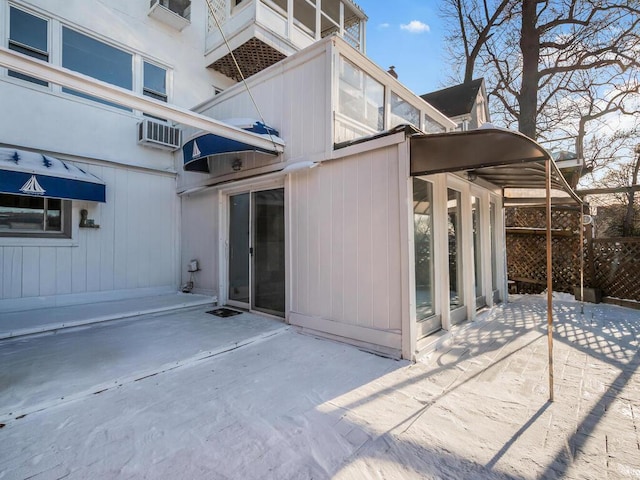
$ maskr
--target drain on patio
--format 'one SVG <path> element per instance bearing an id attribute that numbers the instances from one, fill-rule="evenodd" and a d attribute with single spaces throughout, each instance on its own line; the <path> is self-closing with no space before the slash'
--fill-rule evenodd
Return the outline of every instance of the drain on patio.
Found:
<path id="1" fill-rule="evenodd" d="M 238 315 L 242 313 L 241 311 L 238 311 L 227 308 L 219 308 L 214 310 L 206 312 L 207 313 L 220 317 L 224 318 L 229 317 L 236 315 Z"/>

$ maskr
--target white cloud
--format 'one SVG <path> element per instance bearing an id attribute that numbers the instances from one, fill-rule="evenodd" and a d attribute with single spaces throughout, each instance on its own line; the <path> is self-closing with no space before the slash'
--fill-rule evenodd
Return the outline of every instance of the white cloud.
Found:
<path id="1" fill-rule="evenodd" d="M 413 20 L 407 24 L 401 24 L 400 28 L 407 31 L 411 33 L 422 33 L 430 31 L 430 26 L 418 20 Z"/>

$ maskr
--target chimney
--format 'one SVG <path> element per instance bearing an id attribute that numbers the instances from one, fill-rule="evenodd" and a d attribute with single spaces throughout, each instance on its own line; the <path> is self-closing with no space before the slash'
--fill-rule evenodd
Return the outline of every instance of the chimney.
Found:
<path id="1" fill-rule="evenodd" d="M 390 66 L 388 71 L 386 72 L 388 73 L 393 77 L 396 79 L 398 78 L 398 75 L 394 69 L 396 68 L 394 66 Z"/>

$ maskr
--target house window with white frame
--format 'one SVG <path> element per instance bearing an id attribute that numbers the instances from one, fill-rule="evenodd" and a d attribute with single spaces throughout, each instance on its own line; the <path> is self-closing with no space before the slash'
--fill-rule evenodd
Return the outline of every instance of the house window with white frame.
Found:
<path id="1" fill-rule="evenodd" d="M 384 130 L 384 86 L 353 64 L 344 58 L 340 56 L 339 76 L 338 112 L 353 121 L 368 128 L 373 132 Z"/>
<path id="2" fill-rule="evenodd" d="M 15 51 L 35 58 L 47 62 L 49 61 L 48 40 L 48 21 L 40 17 L 31 14 L 12 6 L 9 8 L 9 31 L 8 48 Z M 9 70 L 7 74 L 11 77 L 16 78 L 40 85 L 45 86 L 49 86 L 46 81 Z"/>
<path id="3" fill-rule="evenodd" d="M 37 237 L 54 237 L 71 238 L 71 225 L 70 219 L 71 213 L 71 201 L 43 197 L 0 194 L 0 237 L 32 236 Z"/>
<path id="4" fill-rule="evenodd" d="M 393 92 L 391 92 L 390 99 L 390 123 L 389 128 L 392 128 L 398 125 L 405 124 L 410 124 L 418 128 L 420 125 L 420 110 Z"/>
<path id="5" fill-rule="evenodd" d="M 51 21 L 44 16 L 28 12 L 11 5 L 9 9 L 8 35 L 7 44 L 9 49 L 47 62 L 58 57 L 57 63 L 64 67 L 91 77 L 150 97 L 163 102 L 169 102 L 169 69 L 142 57 L 140 62 L 134 61 L 140 54 L 129 51 L 125 48 L 100 40 L 69 26 Z M 53 87 L 59 91 L 131 112 L 128 108 L 67 88 Z M 7 76 L 47 87 L 49 82 L 8 69 Z M 49 36 L 62 38 L 60 56 L 50 51 Z"/>

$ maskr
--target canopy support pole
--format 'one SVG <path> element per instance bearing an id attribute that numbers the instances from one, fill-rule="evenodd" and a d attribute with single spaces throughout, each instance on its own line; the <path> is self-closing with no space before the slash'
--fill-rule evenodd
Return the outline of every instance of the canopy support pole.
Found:
<path id="1" fill-rule="evenodd" d="M 581 314 L 584 315 L 584 224 L 583 220 L 584 216 L 584 212 L 583 205 L 580 205 L 580 236 L 579 240 L 580 244 L 579 246 L 580 250 L 580 294 Z"/>
<path id="2" fill-rule="evenodd" d="M 551 223 L 551 162 L 548 158 L 545 162 L 546 186 L 546 240 L 547 262 L 547 326 L 548 348 L 549 390 L 549 401 L 554 402 L 553 371 L 553 321 L 552 298 L 553 279 L 552 274 L 552 246 Z"/>

